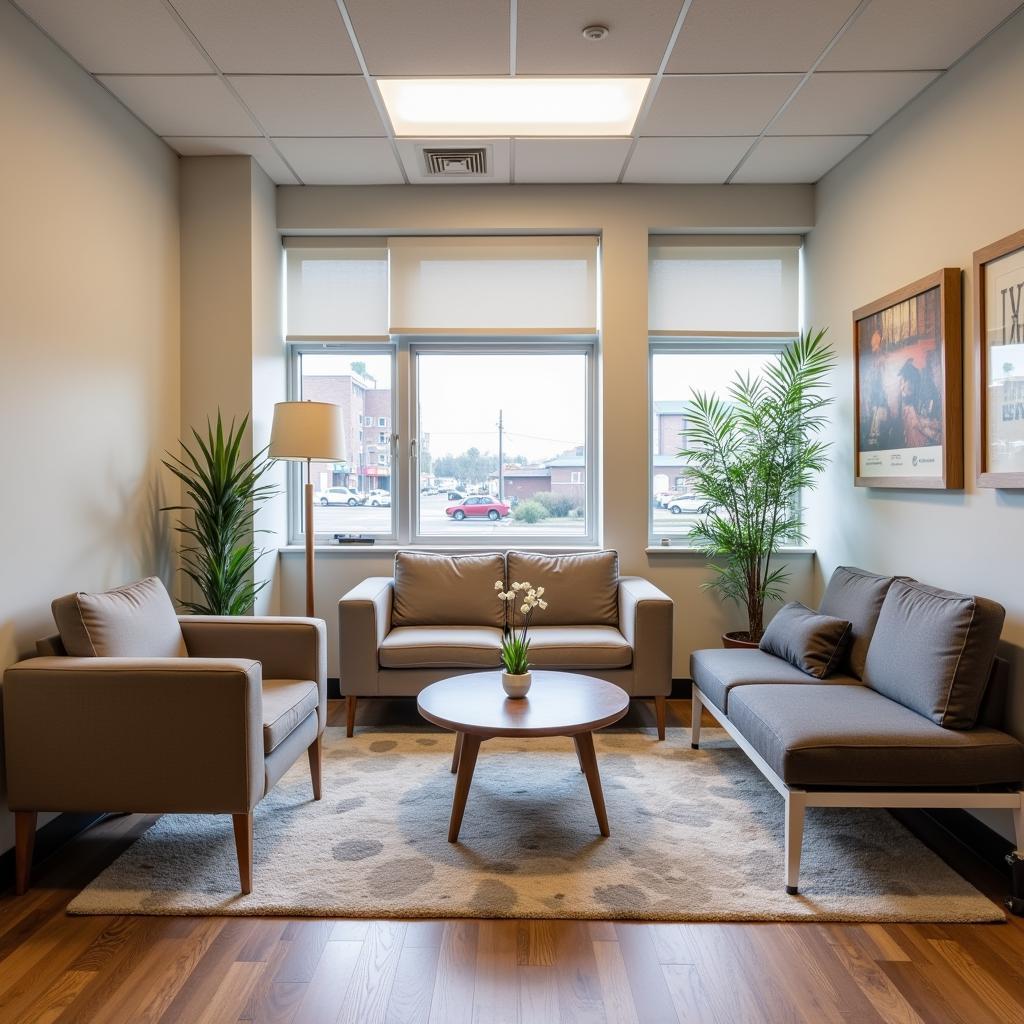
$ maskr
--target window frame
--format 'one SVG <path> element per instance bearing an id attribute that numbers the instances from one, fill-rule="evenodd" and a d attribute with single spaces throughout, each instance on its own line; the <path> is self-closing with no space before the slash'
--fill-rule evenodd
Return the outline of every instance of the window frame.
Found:
<path id="1" fill-rule="evenodd" d="M 391 416 L 393 423 L 399 400 L 397 347 L 392 342 L 375 339 L 362 341 L 355 340 L 314 342 L 310 341 L 287 341 L 287 396 L 290 401 L 301 399 L 301 360 L 304 355 L 351 355 L 354 360 L 361 355 L 378 357 L 384 355 L 391 359 Z M 286 479 L 286 500 L 288 512 L 288 537 L 290 545 L 302 545 L 305 541 L 303 499 L 304 463 L 296 461 L 288 463 Z M 394 544 L 399 540 L 398 511 L 399 494 L 402 485 L 393 470 L 390 476 L 390 528 L 387 532 L 357 531 L 373 537 L 375 543 Z M 393 433 L 389 442 L 384 447 L 393 457 L 397 438 Z M 341 530 L 316 533 L 313 538 L 332 536 Z M 358 465 L 358 455 L 350 455 L 349 464 Z M 360 416 L 359 438 L 362 442 L 362 421 L 369 417 Z"/>
<path id="2" fill-rule="evenodd" d="M 779 354 L 796 341 L 798 336 L 795 332 L 791 334 L 774 334 L 768 337 L 745 334 L 730 336 L 703 336 L 650 334 L 648 349 L 647 496 L 648 542 L 650 547 L 663 546 L 666 538 L 670 547 L 687 550 L 696 550 L 696 546 L 675 532 L 661 533 L 655 531 L 654 484 L 655 433 L 654 426 L 654 361 L 656 355 L 722 354 L 729 353 L 740 355 L 763 354 Z M 802 504 L 802 497 L 797 500 Z"/>
<path id="3" fill-rule="evenodd" d="M 406 475 L 408 526 L 408 544 L 427 548 L 478 548 L 549 547 L 572 548 L 597 546 L 600 534 L 598 477 L 600 472 L 600 440 L 598 428 L 598 335 L 542 335 L 526 338 L 519 336 L 407 336 L 399 336 L 399 345 L 407 354 L 409 408 L 409 428 L 406 436 L 418 442 L 420 434 L 418 360 L 419 354 L 579 354 L 585 357 L 585 468 L 587 472 L 585 495 L 587 515 L 583 534 L 510 532 L 502 535 L 499 542 L 486 535 L 453 536 L 449 534 L 425 533 L 420 530 L 420 502 L 418 453 L 414 452 L 404 467 Z"/>

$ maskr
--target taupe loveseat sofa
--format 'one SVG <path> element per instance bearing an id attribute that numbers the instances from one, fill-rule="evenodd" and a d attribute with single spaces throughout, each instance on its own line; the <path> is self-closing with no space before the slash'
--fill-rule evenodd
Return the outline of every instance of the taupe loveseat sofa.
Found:
<path id="1" fill-rule="evenodd" d="M 532 667 L 579 672 L 614 682 L 632 696 L 655 698 L 659 737 L 664 739 L 665 699 L 671 690 L 672 600 L 645 579 L 619 575 L 617 553 L 606 551 L 553 555 L 512 550 L 507 552 L 451 554 L 402 551 L 396 554 L 394 576 L 368 578 L 339 600 L 341 693 L 348 698 L 348 735 L 352 735 L 357 698 L 415 695 L 432 682 L 455 675 L 498 668 L 507 605 L 497 598 L 493 583 L 527 582 L 544 587 L 548 608 L 536 614 L 530 633 L 530 658 Z"/>
<path id="2" fill-rule="evenodd" d="M 797 893 L 804 817 L 806 807 L 1009 808 L 1015 815 L 1018 857 L 1024 854 L 1024 744 L 1001 730 L 1005 689 L 1005 666 L 995 655 L 1005 610 L 993 601 L 929 587 L 908 578 L 881 576 L 851 567 L 839 567 L 830 581 L 818 613 L 849 627 L 835 672 L 818 678 L 766 650 L 698 650 L 691 655 L 693 690 L 692 745 L 699 745 L 702 706 L 712 714 L 786 800 L 786 890 Z"/>

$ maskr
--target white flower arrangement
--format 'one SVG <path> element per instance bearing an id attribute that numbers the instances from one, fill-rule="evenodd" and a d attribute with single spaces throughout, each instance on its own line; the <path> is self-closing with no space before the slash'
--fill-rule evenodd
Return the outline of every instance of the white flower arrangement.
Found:
<path id="1" fill-rule="evenodd" d="M 538 609 L 542 611 L 548 608 L 548 602 L 544 599 L 545 587 L 533 587 L 528 581 L 511 583 L 507 592 L 504 588 L 504 581 L 498 579 L 493 586 L 499 600 L 509 603 L 511 620 L 502 641 L 501 658 L 506 672 L 515 675 L 525 674 L 529 669 L 529 641 L 528 634 L 533 615 Z M 518 608 L 521 619 L 520 627 L 517 631 L 515 620 L 516 612 L 516 602 L 520 602 Z"/>

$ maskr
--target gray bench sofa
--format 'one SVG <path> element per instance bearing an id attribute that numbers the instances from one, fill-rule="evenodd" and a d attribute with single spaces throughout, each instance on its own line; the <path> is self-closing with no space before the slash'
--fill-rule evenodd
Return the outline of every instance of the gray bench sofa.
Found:
<path id="1" fill-rule="evenodd" d="M 339 600 L 340 688 L 347 700 L 348 736 L 352 735 L 358 697 L 414 696 L 431 683 L 455 675 L 498 668 L 507 605 L 496 597 L 494 582 L 527 582 L 544 588 L 549 608 L 537 614 L 530 631 L 530 661 L 533 668 L 578 672 L 616 683 L 632 697 L 654 698 L 659 738 L 665 739 L 665 700 L 671 689 L 672 628 L 673 602 L 646 579 L 620 575 L 615 551 L 552 554 L 511 550 L 507 552 L 450 554 L 403 550 L 396 554 L 394 576 L 367 578 Z"/>
<path id="2" fill-rule="evenodd" d="M 805 809 L 811 807 L 964 808 L 1008 808 L 1015 816 L 1017 858 L 1024 856 L 1024 745 L 1001 729 L 1006 685 L 1006 665 L 994 655 L 1005 613 L 994 601 L 932 588 L 904 577 L 888 577 L 840 566 L 831 578 L 818 613 L 849 622 L 846 651 L 833 674 L 819 679 L 766 650 L 699 649 L 690 658 L 693 693 L 692 746 L 699 747 L 702 707 L 720 723 L 785 800 L 786 891 L 797 894 Z"/>

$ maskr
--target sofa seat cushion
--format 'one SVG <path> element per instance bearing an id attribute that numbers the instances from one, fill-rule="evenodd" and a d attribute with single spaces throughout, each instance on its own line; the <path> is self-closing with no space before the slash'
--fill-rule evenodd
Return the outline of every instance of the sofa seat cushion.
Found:
<path id="1" fill-rule="evenodd" d="M 617 628 L 606 626 L 547 626 L 531 628 L 529 632 L 530 651 L 529 658 L 531 666 L 540 669 L 584 670 L 589 669 L 611 669 L 628 667 L 632 661 L 632 648 Z"/>
<path id="2" fill-rule="evenodd" d="M 281 679 L 265 679 L 262 683 L 264 753 L 268 754 L 279 746 L 309 715 L 317 710 L 319 698 L 317 685 L 313 681 Z"/>
<path id="3" fill-rule="evenodd" d="M 702 693 L 721 710 L 729 713 L 729 693 L 736 687 L 763 684 L 794 684 L 809 685 L 819 682 L 783 659 L 758 649 L 721 649 L 713 648 L 692 652 L 690 662 L 690 675 Z M 841 675 L 833 675 L 825 685 L 856 684 L 857 680 Z"/>
<path id="4" fill-rule="evenodd" d="M 186 657 L 188 653 L 171 599 L 159 578 L 151 577 L 102 593 L 73 593 L 52 601 L 52 612 L 66 653 L 73 657 Z"/>
<path id="5" fill-rule="evenodd" d="M 379 659 L 382 668 L 470 668 L 493 669 L 499 667 L 502 633 L 501 629 L 481 626 L 414 626 L 393 628 L 380 644 Z"/>
<path id="6" fill-rule="evenodd" d="M 1001 784 L 1016 784 L 1024 779 L 1024 745 L 1004 732 L 984 727 L 966 731 L 946 729 L 865 686 L 836 686 L 825 682 L 800 685 L 743 686 L 729 697 L 729 719 L 786 784 L 811 787 L 962 788 Z"/>

